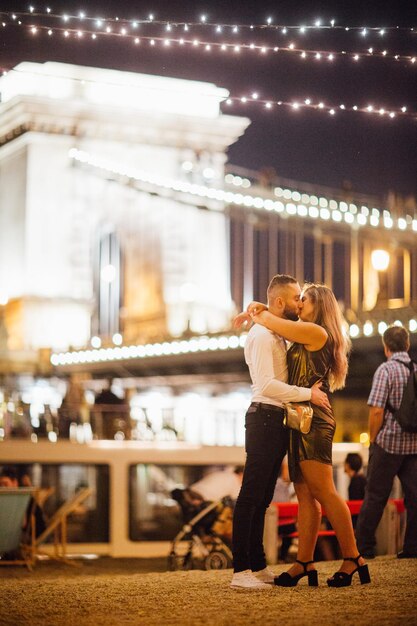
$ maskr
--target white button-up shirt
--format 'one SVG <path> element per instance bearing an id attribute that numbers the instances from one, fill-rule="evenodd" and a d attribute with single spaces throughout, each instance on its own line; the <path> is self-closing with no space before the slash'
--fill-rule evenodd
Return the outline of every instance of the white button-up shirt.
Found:
<path id="1" fill-rule="evenodd" d="M 245 360 L 248 366 L 252 382 L 252 401 L 272 404 L 282 408 L 284 403 L 293 401 L 298 402 L 311 400 L 311 389 L 288 385 L 288 371 L 285 339 L 259 324 L 255 324 L 249 331 L 244 347 Z"/>

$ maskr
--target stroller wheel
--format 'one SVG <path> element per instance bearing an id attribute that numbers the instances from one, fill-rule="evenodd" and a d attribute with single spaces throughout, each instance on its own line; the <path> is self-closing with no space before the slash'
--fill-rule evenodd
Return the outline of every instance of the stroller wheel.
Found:
<path id="1" fill-rule="evenodd" d="M 230 559 L 226 553 L 220 550 L 212 550 L 209 554 L 205 559 L 204 564 L 206 570 L 215 570 L 226 569 L 231 567 L 231 563 Z"/>
<path id="2" fill-rule="evenodd" d="M 189 552 L 185 555 L 178 555 L 173 553 L 168 556 L 168 571 L 189 570 L 193 569 L 193 563 L 192 556 Z"/>

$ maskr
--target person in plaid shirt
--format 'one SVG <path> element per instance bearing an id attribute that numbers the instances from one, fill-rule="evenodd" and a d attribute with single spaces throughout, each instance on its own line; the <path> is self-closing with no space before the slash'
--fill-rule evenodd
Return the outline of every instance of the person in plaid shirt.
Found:
<path id="1" fill-rule="evenodd" d="M 410 346 L 409 335 L 405 327 L 391 326 L 383 334 L 383 345 L 387 361 L 379 366 L 374 375 L 371 392 L 368 399 L 370 440 L 369 459 L 365 497 L 357 522 L 356 533 L 358 549 L 367 558 L 374 558 L 375 532 L 390 494 L 395 476 L 399 477 L 404 493 L 404 499 L 407 512 L 407 523 L 402 552 L 397 553 L 398 558 L 417 558 L 417 433 L 404 432 L 387 406 L 395 410 L 399 408 L 410 370 L 400 362 L 408 364 L 411 360 L 408 353 Z"/>

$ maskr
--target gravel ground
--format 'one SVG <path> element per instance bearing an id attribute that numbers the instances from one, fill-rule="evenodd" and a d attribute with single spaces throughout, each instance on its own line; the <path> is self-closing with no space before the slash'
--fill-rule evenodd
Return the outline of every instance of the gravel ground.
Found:
<path id="1" fill-rule="evenodd" d="M 104 559 L 83 563 L 79 567 L 50 562 L 40 562 L 31 574 L 23 568 L 0 567 L 0 624 L 6 626 L 114 626 L 125 625 L 168 626 L 233 625 L 338 626 L 401 626 L 417 626 L 417 560 L 398 560 L 393 557 L 379 557 L 370 563 L 372 584 L 361 586 L 356 575 L 351 587 L 340 589 L 329 589 L 325 583 L 327 577 L 337 569 L 338 562 L 318 562 L 320 587 L 310 589 L 303 580 L 296 588 L 286 589 L 271 587 L 269 591 L 243 592 L 231 590 L 229 586 L 232 571 L 211 571 L 165 572 L 166 560 L 136 559 Z M 277 574 L 285 570 L 288 566 L 281 565 L 272 567 Z"/>

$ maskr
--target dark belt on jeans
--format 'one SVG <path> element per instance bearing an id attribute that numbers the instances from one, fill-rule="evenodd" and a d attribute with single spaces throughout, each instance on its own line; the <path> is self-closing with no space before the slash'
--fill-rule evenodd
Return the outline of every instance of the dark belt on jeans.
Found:
<path id="1" fill-rule="evenodd" d="M 260 402 L 252 402 L 250 406 L 252 407 L 259 408 L 267 410 L 271 410 L 283 413 L 284 411 L 283 407 L 281 407 L 274 405 L 266 403 Z"/>

